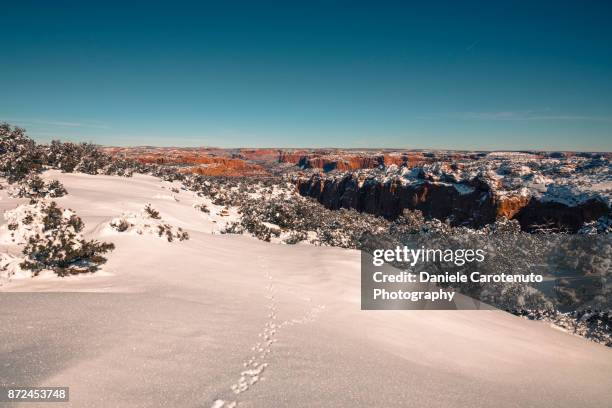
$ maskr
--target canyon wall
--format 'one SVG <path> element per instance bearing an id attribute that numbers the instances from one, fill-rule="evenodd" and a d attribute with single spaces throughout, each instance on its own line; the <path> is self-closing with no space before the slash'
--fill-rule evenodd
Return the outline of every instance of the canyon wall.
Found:
<path id="1" fill-rule="evenodd" d="M 412 167 L 416 165 L 431 161 L 419 153 L 401 154 L 333 154 L 311 153 L 300 151 L 287 152 L 281 151 L 279 154 L 279 162 L 295 164 L 303 169 L 320 169 L 325 172 L 329 172 L 334 170 L 343 171 L 350 171 L 362 169 L 370 169 L 377 168 L 381 166 L 389 166 L 394 164 L 400 166 Z"/>
<path id="2" fill-rule="evenodd" d="M 610 209 L 605 202 L 594 199 L 572 206 L 554 202 L 545 202 L 533 197 L 517 195 L 498 195 L 486 182 L 475 179 L 467 183 L 446 183 L 423 180 L 417 183 L 403 183 L 398 179 L 393 178 L 383 181 L 375 179 L 360 179 L 355 175 L 350 173 L 338 178 L 327 178 L 317 174 L 296 179 L 296 188 L 302 196 L 312 197 L 329 209 L 346 208 L 394 219 L 401 215 L 404 209 L 421 210 L 425 216 L 437 218 L 442 220 L 449 219 L 453 225 L 463 225 L 473 227 L 481 227 L 503 217 L 518 220 L 524 230 L 531 231 L 538 227 L 545 226 L 575 232 L 586 222 L 595 220 L 602 216 L 610 214 Z"/>

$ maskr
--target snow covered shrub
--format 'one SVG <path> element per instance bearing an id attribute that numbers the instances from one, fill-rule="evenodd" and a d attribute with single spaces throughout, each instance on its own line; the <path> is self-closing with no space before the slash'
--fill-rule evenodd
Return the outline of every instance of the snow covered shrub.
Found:
<path id="1" fill-rule="evenodd" d="M 43 150 L 46 164 L 51 167 L 66 172 L 81 172 L 94 175 L 99 174 L 124 176 L 130 178 L 135 171 L 143 173 L 147 171 L 143 166 L 134 161 L 121 159 L 114 160 L 111 156 L 103 151 L 96 145 L 89 143 L 82 143 L 62 142 L 54 139 L 49 145 L 43 146 Z"/>
<path id="2" fill-rule="evenodd" d="M 0 176 L 7 178 L 8 182 L 11 183 L 22 179 L 32 172 L 39 172 L 42 168 L 42 158 L 40 150 L 36 145 L 34 141 L 25 135 L 24 129 L 13 127 L 6 123 L 0 123 Z"/>
<path id="3" fill-rule="evenodd" d="M 228 223 L 224 229 L 220 231 L 223 234 L 241 234 L 245 231 L 240 222 L 234 222 L 236 221 L 229 223 Z"/>
<path id="4" fill-rule="evenodd" d="M 346 236 L 339 230 L 325 228 L 317 231 L 317 238 L 312 242 L 317 245 L 332 246 L 346 248 L 350 246 L 350 243 Z"/>
<path id="5" fill-rule="evenodd" d="M 224 206 L 228 206 L 232 205 L 232 201 L 227 194 L 225 194 L 221 192 L 216 192 L 211 195 L 213 205 Z"/>
<path id="6" fill-rule="evenodd" d="M 289 245 L 293 245 L 306 240 L 308 237 L 306 233 L 305 232 L 297 231 L 292 231 L 283 241 L 284 243 Z"/>
<path id="7" fill-rule="evenodd" d="M 578 232 L 580 234 L 586 234 L 590 235 L 597 234 L 608 234 L 612 233 L 612 218 L 607 216 L 603 216 L 598 219 L 597 220 L 585 223 Z"/>
<path id="8" fill-rule="evenodd" d="M 225 228 L 220 232 L 223 234 L 243 234 L 245 231 L 250 233 L 257 238 L 270 243 L 272 237 L 280 237 L 280 231 L 276 228 L 271 228 L 256 219 L 243 217 L 239 222 L 232 222 L 227 224 Z"/>
<path id="9" fill-rule="evenodd" d="M 153 219 L 161 219 L 160 215 L 158 211 L 152 208 L 151 204 L 147 204 L 144 209 L 144 210 L 148 217 L 152 218 Z"/>
<path id="10" fill-rule="evenodd" d="M 67 191 L 63 185 L 58 181 L 60 180 L 51 180 L 46 183 L 45 184 L 44 188 L 46 191 L 48 196 L 54 198 L 63 196 L 67 194 Z"/>
<path id="11" fill-rule="evenodd" d="M 110 222 L 110 224 L 109 224 L 111 227 L 119 232 L 123 232 L 128 230 L 129 228 L 133 226 L 133 224 L 132 224 L 125 219 L 123 218 L 119 218 L 121 219 L 116 219 Z"/>
<path id="12" fill-rule="evenodd" d="M 31 270 L 35 277 L 41 270 L 53 270 L 59 277 L 87 272 L 94 272 L 107 260 L 101 255 L 114 249 L 114 245 L 110 243 L 102 243 L 92 240 L 88 241 L 83 238 L 81 233 L 84 227 L 82 220 L 71 209 L 62 209 L 53 201 L 46 201 L 42 200 L 33 204 L 22 205 L 13 210 L 7 212 L 5 216 L 12 231 L 13 240 L 19 243 L 26 243 L 23 252 L 25 259 L 20 265 L 22 269 Z"/>
<path id="13" fill-rule="evenodd" d="M 148 203 L 140 213 L 125 213 L 118 217 L 110 221 L 109 226 L 112 230 L 123 233 L 135 233 L 139 235 L 147 234 L 157 236 L 161 238 L 166 238 L 169 243 L 175 240 L 182 241 L 189 239 L 189 234 L 180 227 L 176 228 L 169 224 L 163 221 L 158 211 L 152 208 Z"/>
<path id="14" fill-rule="evenodd" d="M 174 168 L 170 166 L 154 165 L 150 165 L 148 168 L 148 173 L 165 181 L 171 182 L 176 181 L 181 181 L 186 178 L 185 174 L 181 173 Z"/>
<path id="15" fill-rule="evenodd" d="M 247 215 L 243 215 L 240 221 L 240 224 L 242 228 L 252 234 L 259 239 L 268 242 L 270 241 L 272 237 L 280 237 L 280 230 L 277 228 L 270 227 L 266 225 L 258 219 Z"/>
<path id="16" fill-rule="evenodd" d="M 421 211 L 417 210 L 404 209 L 401 215 L 395 220 L 391 224 L 389 228 L 390 233 L 393 235 L 414 234 L 419 232 L 426 221 Z"/>
<path id="17" fill-rule="evenodd" d="M 102 152 L 96 145 L 89 143 L 81 143 L 79 146 L 80 160 L 74 169 L 75 171 L 94 175 L 99 173 L 109 164 L 111 160 L 110 156 Z"/>
<path id="18" fill-rule="evenodd" d="M 35 174 L 32 174 L 20 181 L 12 194 L 13 197 L 24 198 L 30 198 L 32 203 L 38 199 L 46 197 L 56 198 L 61 197 L 67 194 L 67 192 L 63 185 L 57 180 L 51 180 L 46 182 L 39 176 Z"/>
<path id="19" fill-rule="evenodd" d="M 108 175 L 114 175 L 126 177 L 131 177 L 135 171 L 142 173 L 144 172 L 134 161 L 130 161 L 121 159 L 115 159 L 110 162 L 102 171 L 103 174 Z"/>
<path id="20" fill-rule="evenodd" d="M 50 144 L 44 147 L 45 156 L 47 165 L 64 172 L 73 172 L 79 163 L 81 157 L 79 145 L 71 142 L 62 142 L 58 140 L 53 140 Z"/>
<path id="21" fill-rule="evenodd" d="M 163 237 L 165 236 L 168 242 L 172 242 L 174 239 L 178 239 L 180 241 L 189 240 L 189 234 L 185 231 L 184 231 L 179 227 L 176 232 L 173 231 L 173 227 L 168 224 L 159 224 L 157 227 L 158 231 L 157 232 L 159 237 Z"/>
<path id="22" fill-rule="evenodd" d="M 194 204 L 194 208 L 204 213 L 210 213 L 210 211 L 206 205 L 202 203 L 198 204 Z"/>
<path id="23" fill-rule="evenodd" d="M 350 248 L 361 249 L 363 237 L 370 234 L 385 234 L 388 230 L 389 222 L 383 218 L 364 213 L 360 213 L 352 209 L 345 209 L 321 211 L 315 208 L 311 215 L 308 229 L 316 231 L 317 237 L 312 243 L 320 245 L 336 246 L 344 248 Z M 319 204 L 311 203 L 315 206 Z"/>
<path id="24" fill-rule="evenodd" d="M 95 145 L 87 143 L 76 144 L 71 142 L 62 142 L 55 140 L 45 148 L 47 164 L 50 166 L 65 172 L 81 172 L 89 174 L 95 174 L 109 162 L 109 156 L 101 152 Z"/>

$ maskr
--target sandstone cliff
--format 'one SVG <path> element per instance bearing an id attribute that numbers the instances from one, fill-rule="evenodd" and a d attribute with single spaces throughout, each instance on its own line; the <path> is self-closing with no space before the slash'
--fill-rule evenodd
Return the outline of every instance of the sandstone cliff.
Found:
<path id="1" fill-rule="evenodd" d="M 491 183 L 477 177 L 466 182 L 457 183 L 425 180 L 407 183 L 397 178 L 388 178 L 381 180 L 374 178 L 365 178 L 349 173 L 341 177 L 329 178 L 316 173 L 308 177 L 300 177 L 296 179 L 296 187 L 301 195 L 311 197 L 330 209 L 348 208 L 381 216 L 390 219 L 395 219 L 406 209 L 421 210 L 425 216 L 437 218 L 442 220 L 449 219 L 453 225 L 463 225 L 473 227 L 481 227 L 503 217 L 518 220 L 524 230 L 530 231 L 543 226 L 575 232 L 585 223 L 610 214 L 610 207 L 605 201 L 594 198 L 570 205 L 561 202 L 547 201 L 537 197 L 523 194 L 500 194 Z"/>

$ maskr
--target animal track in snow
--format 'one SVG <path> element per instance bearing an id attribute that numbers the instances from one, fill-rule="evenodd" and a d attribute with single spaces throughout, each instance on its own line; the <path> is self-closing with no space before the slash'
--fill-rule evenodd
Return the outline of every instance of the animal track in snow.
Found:
<path id="1" fill-rule="evenodd" d="M 259 266 L 265 270 L 265 276 L 268 281 L 265 298 L 269 301 L 267 307 L 268 310 L 267 319 L 262 332 L 258 333 L 260 340 L 251 349 L 254 353 L 248 359 L 243 362 L 244 369 L 240 374 L 238 381 L 231 385 L 230 389 L 234 395 L 238 395 L 247 391 L 262 379 L 264 371 L 268 368 L 269 364 L 267 360 L 268 355 L 272 352 L 272 346 L 277 341 L 275 337 L 281 328 L 295 325 L 308 323 L 314 321 L 319 314 L 324 308 L 323 304 L 314 307 L 302 317 L 297 319 L 285 320 L 278 323 L 277 314 L 277 302 L 275 297 L 276 289 L 273 283 L 273 278 L 267 269 L 267 265 L 263 264 L 260 256 L 260 262 Z M 238 401 L 228 401 L 221 399 L 215 399 L 210 408 L 234 408 L 238 406 Z"/>

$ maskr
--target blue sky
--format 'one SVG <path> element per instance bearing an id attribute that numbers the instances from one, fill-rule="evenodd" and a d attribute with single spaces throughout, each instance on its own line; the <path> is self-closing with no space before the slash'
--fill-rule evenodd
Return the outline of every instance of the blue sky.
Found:
<path id="1" fill-rule="evenodd" d="M 19 1 L 2 4 L 0 86 L 0 120 L 22 126 L 37 140 L 65 139 L 115 145 L 302 147 L 391 147 L 414 148 L 585 150 L 612 151 L 612 2 L 583 2 L 429 2 L 425 5 L 407 2 L 276 2 L 193 2 L 139 3 L 37 2 Z"/>

